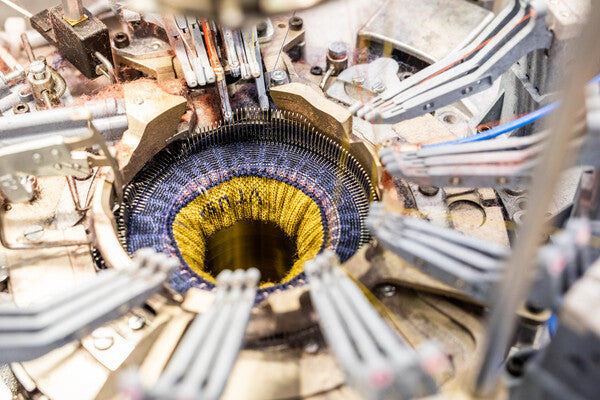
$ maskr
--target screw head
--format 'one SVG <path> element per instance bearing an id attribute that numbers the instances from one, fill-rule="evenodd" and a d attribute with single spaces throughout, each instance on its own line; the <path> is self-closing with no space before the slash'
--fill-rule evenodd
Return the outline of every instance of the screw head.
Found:
<path id="1" fill-rule="evenodd" d="M 316 65 L 311 67 L 310 72 L 312 75 L 316 75 L 319 76 L 323 74 L 323 70 L 320 66 Z"/>
<path id="2" fill-rule="evenodd" d="M 298 31 L 303 27 L 303 19 L 297 16 L 295 16 L 289 19 L 289 25 L 291 30 Z"/>
<path id="3" fill-rule="evenodd" d="M 276 86 L 285 84 L 287 78 L 287 74 L 282 70 L 276 70 L 271 73 L 271 80 L 272 84 Z"/>
<path id="4" fill-rule="evenodd" d="M 130 317 L 128 321 L 128 325 L 133 331 L 142 329 L 145 325 L 146 324 L 146 320 L 143 316 L 139 315 L 135 315 L 131 317 Z"/>
<path id="5" fill-rule="evenodd" d="M 16 114 L 21 114 L 28 113 L 30 110 L 28 103 L 20 102 L 13 106 L 13 113 Z"/>
<path id="6" fill-rule="evenodd" d="M 130 44 L 130 40 L 128 35 L 124 32 L 117 32 L 114 36 L 113 40 L 115 47 L 120 49 L 123 48 L 128 47 Z"/>
<path id="7" fill-rule="evenodd" d="M 396 292 L 396 286 L 395 286 L 391 284 L 384 284 L 377 287 L 377 294 L 378 294 L 382 297 L 386 297 L 388 298 L 394 296 Z"/>
<path id="8" fill-rule="evenodd" d="M 104 328 L 100 328 L 95 330 L 92 334 L 94 347 L 99 350 L 106 350 L 110 348 L 114 343 L 114 338 L 111 331 Z"/>

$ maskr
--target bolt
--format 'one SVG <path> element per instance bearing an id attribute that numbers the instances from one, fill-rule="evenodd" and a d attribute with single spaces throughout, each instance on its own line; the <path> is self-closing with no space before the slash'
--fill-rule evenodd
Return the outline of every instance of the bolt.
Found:
<path id="1" fill-rule="evenodd" d="M 434 186 L 424 185 L 418 187 L 419 192 L 426 196 L 434 196 L 439 192 L 439 188 Z"/>
<path id="2" fill-rule="evenodd" d="M 31 73 L 32 73 L 34 78 L 38 80 L 45 79 L 46 75 L 46 71 L 47 71 L 45 62 L 44 62 L 40 60 L 34 60 L 30 65 L 29 69 Z"/>
<path id="3" fill-rule="evenodd" d="M 347 57 L 347 48 L 346 43 L 345 43 L 341 41 L 336 41 L 329 44 L 328 53 L 329 57 L 335 60 L 339 60 L 343 59 Z"/>
<path id="4" fill-rule="evenodd" d="M 99 350 L 106 350 L 110 348 L 114 343 L 114 338 L 111 331 L 105 328 L 100 328 L 95 330 L 92 334 L 94 347 Z"/>
<path id="5" fill-rule="evenodd" d="M 384 284 L 380 286 L 377 289 L 378 294 L 383 297 L 389 297 L 387 298 L 394 296 L 396 292 L 396 286 L 395 286 L 391 284 Z"/>
<path id="6" fill-rule="evenodd" d="M 305 352 L 309 354 L 316 354 L 318 351 L 320 347 L 318 343 L 314 341 L 309 341 L 309 342 L 305 344 L 304 349 Z"/>
<path id="7" fill-rule="evenodd" d="M 145 325 L 146 324 L 146 320 L 143 316 L 139 315 L 135 315 L 131 317 L 130 317 L 128 321 L 128 326 L 134 331 L 142 329 Z"/>
<path id="8" fill-rule="evenodd" d="M 42 226 L 36 225 L 31 225 L 25 229 L 23 234 L 25 238 L 29 241 L 35 241 L 40 240 L 44 232 L 44 228 Z"/>
<path id="9" fill-rule="evenodd" d="M 28 103 L 20 102 L 13 106 L 13 113 L 16 114 L 21 114 L 28 113 L 30 110 Z"/>
<path id="10" fill-rule="evenodd" d="M 124 32 L 117 32 L 114 37 L 113 39 L 115 47 L 120 49 L 123 48 L 128 47 L 130 44 L 130 40 L 128 35 Z"/>
<path id="11" fill-rule="evenodd" d="M 290 30 L 297 31 L 299 31 L 301 28 L 302 30 L 303 22 L 302 18 L 295 16 L 291 18 L 290 17 L 289 22 Z"/>
<path id="12" fill-rule="evenodd" d="M 276 70 L 271 73 L 271 83 L 275 86 L 277 86 L 282 85 L 286 83 L 287 75 L 284 70 Z"/>
<path id="13" fill-rule="evenodd" d="M 312 66 L 310 70 L 310 73 L 314 75 L 318 75 L 319 76 L 323 74 L 323 70 L 320 66 L 314 65 L 316 66 Z"/>

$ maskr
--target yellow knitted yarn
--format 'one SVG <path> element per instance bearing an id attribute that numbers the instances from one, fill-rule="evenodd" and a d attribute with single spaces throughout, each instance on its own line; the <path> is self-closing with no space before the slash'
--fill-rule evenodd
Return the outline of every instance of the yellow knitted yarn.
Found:
<path id="1" fill-rule="evenodd" d="M 281 282 L 264 282 L 261 287 L 287 282 L 303 271 L 304 264 L 318 253 L 324 241 L 324 228 L 322 223 L 320 210 L 316 202 L 300 190 L 284 182 L 264 177 L 248 176 L 250 177 L 237 177 L 216 186 L 199 195 L 177 213 L 172 226 L 174 236 L 182 256 L 190 267 L 203 278 L 211 282 L 216 281 L 205 268 L 206 241 L 211 235 L 240 221 L 257 221 L 274 223 L 296 243 L 297 254 L 293 265 Z"/>

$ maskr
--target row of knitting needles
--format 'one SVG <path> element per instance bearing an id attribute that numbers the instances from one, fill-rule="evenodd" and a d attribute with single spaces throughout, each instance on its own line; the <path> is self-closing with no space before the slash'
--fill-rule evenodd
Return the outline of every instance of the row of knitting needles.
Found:
<path id="1" fill-rule="evenodd" d="M 204 19 L 199 20 L 193 17 L 164 17 L 164 24 L 172 47 L 181 66 L 187 85 L 191 88 L 216 83 L 221 101 L 221 109 L 223 117 L 226 121 L 230 121 L 233 116 L 228 94 L 225 77 L 226 72 L 235 77 L 240 77 L 245 80 L 255 78 L 258 82 L 262 77 L 262 71 L 261 58 L 256 27 L 233 30 L 223 27 L 219 27 L 212 21 Z"/>

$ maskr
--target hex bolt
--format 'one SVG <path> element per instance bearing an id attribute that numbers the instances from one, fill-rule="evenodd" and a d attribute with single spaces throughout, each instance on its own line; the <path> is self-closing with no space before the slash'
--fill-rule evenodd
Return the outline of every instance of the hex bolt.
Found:
<path id="1" fill-rule="evenodd" d="M 385 85 L 380 81 L 375 81 L 371 86 L 371 91 L 377 94 L 379 94 L 385 91 L 386 89 Z"/>
<path id="2" fill-rule="evenodd" d="M 278 69 L 279 70 L 274 70 L 271 74 L 271 78 L 270 78 L 272 85 L 277 86 L 279 86 L 285 84 L 287 79 L 287 75 L 285 71 Z"/>
<path id="3" fill-rule="evenodd" d="M 29 241 L 35 241 L 40 240 L 44 232 L 44 228 L 42 226 L 38 225 L 31 225 L 25 229 L 23 234 L 25 238 Z"/>
<path id="4" fill-rule="evenodd" d="M 128 35 L 124 32 L 117 32 L 114 37 L 113 40 L 114 44 L 116 48 L 121 49 L 129 46 L 130 44 L 130 40 Z"/>
<path id="5" fill-rule="evenodd" d="M 290 17 L 289 22 L 290 30 L 297 31 L 301 30 L 303 26 L 303 19 L 297 16 L 295 16 L 291 18 Z"/>

